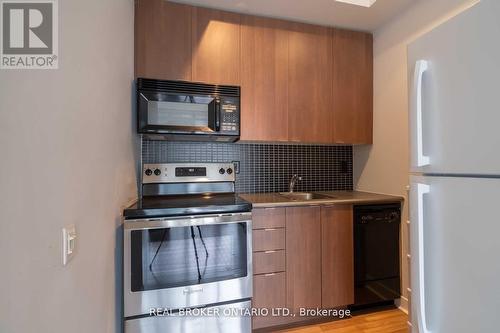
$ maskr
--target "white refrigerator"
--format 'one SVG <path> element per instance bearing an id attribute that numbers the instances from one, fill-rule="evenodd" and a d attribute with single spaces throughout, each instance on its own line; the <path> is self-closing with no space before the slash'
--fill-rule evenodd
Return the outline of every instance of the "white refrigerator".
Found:
<path id="1" fill-rule="evenodd" d="M 410 191 L 411 303 L 412 333 L 449 333 L 500 332 L 500 0 L 483 0 L 408 45 L 408 55 L 411 151 Z"/>

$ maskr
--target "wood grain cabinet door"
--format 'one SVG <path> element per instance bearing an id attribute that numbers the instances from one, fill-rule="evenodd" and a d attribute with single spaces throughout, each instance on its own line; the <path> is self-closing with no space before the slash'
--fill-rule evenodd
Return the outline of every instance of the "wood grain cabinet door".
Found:
<path id="1" fill-rule="evenodd" d="M 191 65 L 191 7 L 162 0 L 136 0 L 135 5 L 135 77 L 175 80 L 192 80 Z"/>
<path id="2" fill-rule="evenodd" d="M 354 303 L 354 287 L 353 228 L 352 205 L 336 205 L 334 206 L 325 206 L 321 207 L 321 251 L 322 271 L 321 276 L 322 284 L 322 308 L 333 308 Z"/>
<path id="3" fill-rule="evenodd" d="M 287 82 L 288 60 L 288 41 L 286 28 L 288 23 L 283 21 L 246 15 L 242 17 L 241 30 L 241 86 L 242 90 L 241 101 L 241 139 L 253 141 L 288 141 L 288 86 Z"/>
<path id="4" fill-rule="evenodd" d="M 287 307 L 296 313 L 298 312 L 299 308 L 312 308 L 321 307 L 321 240 L 320 207 L 290 207 L 286 209 L 286 266 L 287 288 Z"/>
<path id="5" fill-rule="evenodd" d="M 285 273 L 281 272 L 282 273 L 276 273 L 259 275 L 255 275 L 253 280 L 254 284 L 254 295 L 252 301 L 253 308 L 266 308 L 271 312 L 273 308 L 284 308 L 286 305 L 286 278 Z M 266 316 L 259 316 L 253 317 L 253 329 L 257 329 L 286 323 L 287 317 L 280 317 L 270 315 Z"/>
<path id="6" fill-rule="evenodd" d="M 197 7 L 192 7 L 192 65 L 193 81 L 214 84 L 240 85 L 240 25 L 241 15 L 233 13 L 212 9 Z"/>
<path id="7" fill-rule="evenodd" d="M 371 34 L 337 29 L 333 29 L 333 81 L 334 139 L 335 143 L 372 144 L 373 110 L 373 40 Z"/>
<path id="8" fill-rule="evenodd" d="M 289 33 L 288 104 L 288 113 L 289 137 L 290 141 L 296 141 L 314 143 L 333 143 L 332 70 L 332 47 L 331 28 L 294 23 Z"/>

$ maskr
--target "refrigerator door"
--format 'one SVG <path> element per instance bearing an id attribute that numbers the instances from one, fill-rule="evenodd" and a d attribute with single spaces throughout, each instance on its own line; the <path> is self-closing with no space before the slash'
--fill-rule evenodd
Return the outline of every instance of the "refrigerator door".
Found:
<path id="1" fill-rule="evenodd" d="M 500 44 L 498 40 L 500 33 L 500 0 L 484 0 L 414 41 L 408 47 L 409 92 L 411 148 L 411 171 L 420 173 L 500 175 L 500 156 L 497 152 L 500 145 L 499 125 L 500 121 L 500 93 L 498 87 L 500 76 Z"/>
<path id="2" fill-rule="evenodd" d="M 498 212 L 500 193 L 500 179 L 445 177 L 433 177 L 411 176 L 410 207 L 410 228 L 412 299 L 412 324 L 413 332 L 426 333 L 451 333 L 498 332 L 498 312 L 500 308 L 500 266 L 498 257 L 500 253 L 500 220 Z"/>

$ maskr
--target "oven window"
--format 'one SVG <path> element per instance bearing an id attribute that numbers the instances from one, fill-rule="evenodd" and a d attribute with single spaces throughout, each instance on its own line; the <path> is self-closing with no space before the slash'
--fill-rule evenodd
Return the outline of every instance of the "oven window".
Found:
<path id="1" fill-rule="evenodd" d="M 224 224 L 142 230 L 131 231 L 131 291 L 141 291 L 186 286 L 238 278 L 247 276 L 247 223 Z"/>

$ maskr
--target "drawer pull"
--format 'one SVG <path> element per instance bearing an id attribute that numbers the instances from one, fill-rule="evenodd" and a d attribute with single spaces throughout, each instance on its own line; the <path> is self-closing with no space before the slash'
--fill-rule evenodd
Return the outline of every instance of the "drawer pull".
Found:
<path id="1" fill-rule="evenodd" d="M 274 273 L 268 273 L 266 274 L 263 275 L 267 277 L 269 276 L 273 276 L 277 274 Z"/>
<path id="2" fill-rule="evenodd" d="M 268 254 L 278 252 L 275 250 L 267 250 L 269 251 L 264 251 L 265 254 Z"/>
<path id="3" fill-rule="evenodd" d="M 273 207 L 266 207 L 263 209 L 268 210 L 274 210 L 277 208 Z"/>
<path id="4" fill-rule="evenodd" d="M 264 229 L 264 231 L 275 231 L 278 229 L 274 228 L 268 228 Z"/>

